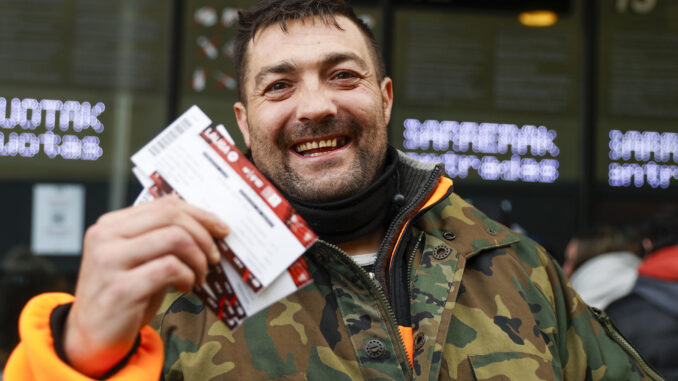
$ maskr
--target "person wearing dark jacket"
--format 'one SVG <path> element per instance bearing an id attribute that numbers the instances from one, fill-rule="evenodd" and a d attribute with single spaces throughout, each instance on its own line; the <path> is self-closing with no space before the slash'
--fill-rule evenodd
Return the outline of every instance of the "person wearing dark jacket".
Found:
<path id="1" fill-rule="evenodd" d="M 659 214 L 644 227 L 642 245 L 646 255 L 638 270 L 639 276 L 630 294 L 610 305 L 606 310 L 618 328 L 649 362 L 668 380 L 678 380 L 678 209 L 673 209 Z"/>

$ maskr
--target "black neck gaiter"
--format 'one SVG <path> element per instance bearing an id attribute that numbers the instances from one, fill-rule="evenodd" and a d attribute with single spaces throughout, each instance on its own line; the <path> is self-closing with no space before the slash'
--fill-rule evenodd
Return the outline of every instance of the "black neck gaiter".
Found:
<path id="1" fill-rule="evenodd" d="M 381 227 L 386 227 L 394 212 L 393 199 L 397 191 L 397 173 L 398 155 L 396 149 L 389 145 L 387 151 L 383 171 L 372 184 L 362 191 L 347 198 L 329 202 L 303 201 L 287 197 L 294 208 L 305 219 L 316 234 L 322 239 L 335 244 L 350 241 L 370 233 Z"/>

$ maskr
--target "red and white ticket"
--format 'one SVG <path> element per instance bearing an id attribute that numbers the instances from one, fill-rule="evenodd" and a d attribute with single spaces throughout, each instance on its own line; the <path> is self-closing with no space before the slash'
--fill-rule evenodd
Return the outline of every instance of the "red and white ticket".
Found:
<path id="1" fill-rule="evenodd" d="M 213 126 L 211 121 L 197 106 L 193 106 L 132 157 L 135 167 L 133 171 L 145 188 L 135 204 L 170 193 L 176 194 L 189 203 L 214 213 L 229 225 L 231 232 L 225 239 L 216 242 L 222 254 L 222 262 L 210 268 L 207 282 L 194 290 L 217 315 L 231 328 L 237 327 L 244 318 L 284 297 L 311 281 L 306 264 L 301 255 L 317 240 L 317 236 L 278 191 L 236 147 L 223 126 Z"/>

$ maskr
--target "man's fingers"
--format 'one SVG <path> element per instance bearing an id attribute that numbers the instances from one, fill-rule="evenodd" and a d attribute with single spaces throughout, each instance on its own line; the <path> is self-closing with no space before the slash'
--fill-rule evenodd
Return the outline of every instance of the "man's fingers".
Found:
<path id="1" fill-rule="evenodd" d="M 184 205 L 189 214 L 199 222 L 209 231 L 211 235 L 217 238 L 224 238 L 230 233 L 230 229 L 228 225 L 214 214 L 184 202 Z"/>
<path id="2" fill-rule="evenodd" d="M 175 255 L 169 254 L 145 263 L 129 271 L 126 275 L 126 279 L 135 284 L 135 292 L 140 300 L 146 300 L 160 292 L 162 292 L 169 286 L 174 286 L 179 290 L 185 292 L 190 291 L 196 281 L 194 272 L 183 262 Z"/>
<path id="3" fill-rule="evenodd" d="M 220 255 L 214 242 L 214 237 L 220 238 L 228 234 L 228 227 L 224 224 L 214 215 L 199 208 L 189 205 L 176 197 L 164 197 L 151 203 L 131 209 L 107 214 L 98 221 L 93 230 L 100 235 L 132 239 L 136 238 L 153 231 L 172 226 L 179 226 L 187 231 L 207 256 L 210 263 L 215 263 L 219 260 Z"/>
<path id="4" fill-rule="evenodd" d="M 130 269 L 164 256 L 170 253 L 186 264 L 196 275 L 199 279 L 203 279 L 207 271 L 208 257 L 219 256 L 215 243 L 204 230 L 200 233 L 190 232 L 183 226 L 171 225 L 151 231 L 137 237 L 125 240 L 120 247 L 120 253 L 112 255 L 118 255 L 123 268 Z M 206 236 L 202 239 L 212 246 L 206 252 L 203 247 L 206 243 L 199 243 L 196 239 L 196 234 Z M 197 224 L 194 220 L 193 224 Z"/>
<path id="5" fill-rule="evenodd" d="M 109 213 L 101 217 L 98 222 L 104 225 L 113 227 L 119 236 L 132 237 L 154 229 L 181 221 L 185 216 L 189 216 L 197 221 L 208 231 L 211 236 L 218 238 L 224 238 L 229 232 L 229 227 L 213 214 L 189 204 L 175 196 L 166 196 L 145 204 Z"/>

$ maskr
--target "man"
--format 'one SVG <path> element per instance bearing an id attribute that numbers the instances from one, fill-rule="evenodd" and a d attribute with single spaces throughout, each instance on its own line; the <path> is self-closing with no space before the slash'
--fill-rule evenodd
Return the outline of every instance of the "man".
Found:
<path id="1" fill-rule="evenodd" d="M 64 295 L 42 297 L 29 304 L 21 319 L 24 337 L 6 374 L 49 378 L 51 374 L 138 379 L 194 380 L 311 379 L 485 379 L 504 376 L 514 379 L 643 379 L 650 368 L 635 360 L 612 339 L 568 285 L 557 265 L 541 248 L 492 221 L 451 192 L 451 180 L 442 177 L 443 168 L 414 161 L 386 146 L 386 131 L 393 99 L 392 82 L 386 77 L 371 33 L 342 0 L 268 0 L 241 15 L 235 53 L 241 100 L 235 107 L 236 118 L 257 167 L 285 193 L 322 239 L 305 254 L 315 282 L 246 320 L 245 324 L 232 333 L 192 293 L 164 293 L 169 285 L 185 292 L 205 276 L 206 266 L 219 258 L 212 239 L 229 233 L 212 215 L 170 198 L 103 216 L 86 234 L 82 266 L 74 303 Z M 371 275 L 350 258 L 367 254 Z M 163 340 L 146 326 L 160 306 L 153 323 Z M 55 337 L 56 354 L 48 344 Z"/>
<path id="2" fill-rule="evenodd" d="M 614 320 L 616 325 L 634 346 L 639 349 L 646 359 L 668 379 L 673 380 L 678 379 L 678 363 L 675 358 L 678 351 L 678 272 L 678 209 L 675 208 L 661 211 L 643 226 L 641 243 L 645 256 L 638 269 L 637 279 L 629 295 L 612 303 L 606 310 Z"/>

